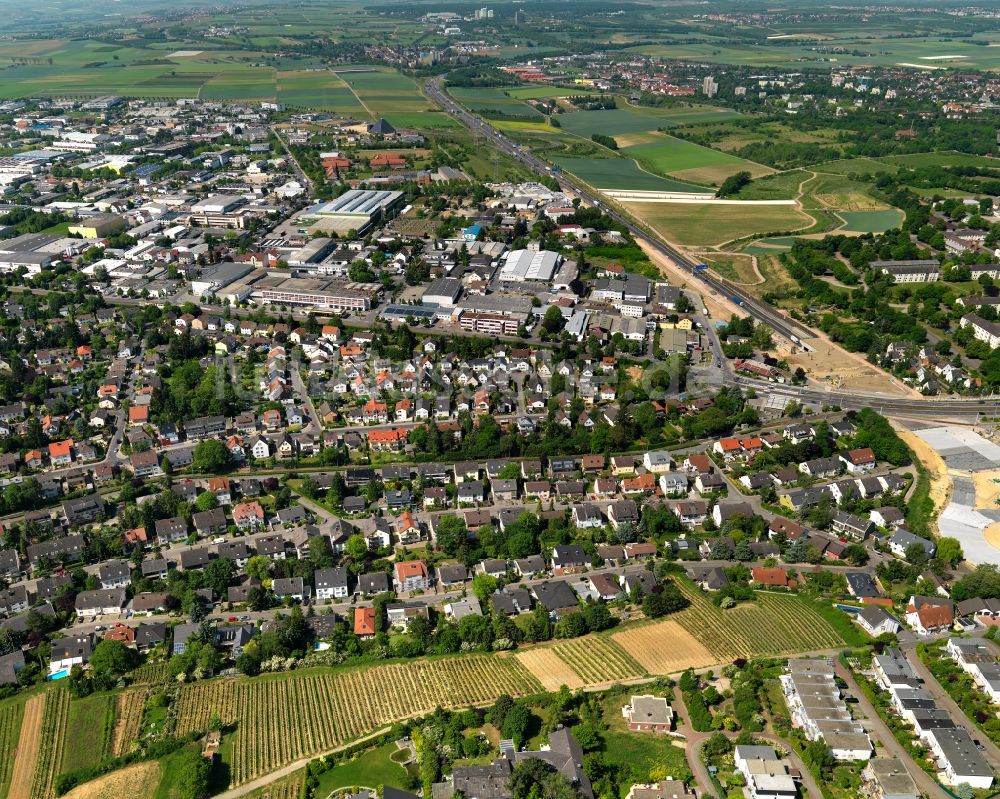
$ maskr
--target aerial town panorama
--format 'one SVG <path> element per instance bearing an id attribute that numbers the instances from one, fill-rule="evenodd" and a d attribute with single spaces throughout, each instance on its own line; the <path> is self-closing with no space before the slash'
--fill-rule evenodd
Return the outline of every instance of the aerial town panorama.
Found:
<path id="1" fill-rule="evenodd" d="M 166 0 L 97 4 L 71 0 L 0 0 L 0 799 L 990 799 L 1000 787 L 1000 9 L 995 2 L 875 5 L 743 0 L 503 0 L 487 5 L 426 0 Z"/>

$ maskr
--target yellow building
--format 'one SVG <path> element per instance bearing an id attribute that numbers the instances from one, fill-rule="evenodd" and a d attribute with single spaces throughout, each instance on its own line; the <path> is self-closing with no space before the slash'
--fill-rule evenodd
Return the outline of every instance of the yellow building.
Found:
<path id="1" fill-rule="evenodd" d="M 675 329 L 688 331 L 693 329 L 693 321 L 689 318 L 682 318 L 675 322 L 661 322 L 660 325 L 661 329 L 667 330 L 671 329 Z"/>
<path id="2" fill-rule="evenodd" d="M 68 227 L 69 235 L 78 235 L 86 239 L 100 239 L 121 232 L 125 227 L 125 220 L 120 216 L 113 214 L 101 214 L 85 218 Z"/>

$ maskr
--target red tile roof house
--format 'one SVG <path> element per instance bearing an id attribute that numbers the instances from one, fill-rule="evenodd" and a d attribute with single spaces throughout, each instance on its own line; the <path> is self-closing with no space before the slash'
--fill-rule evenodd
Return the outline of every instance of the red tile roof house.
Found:
<path id="1" fill-rule="evenodd" d="M 395 428 L 387 430 L 372 430 L 367 433 L 369 445 L 373 450 L 386 451 L 394 451 L 402 449 L 408 439 L 408 433 L 407 429 Z"/>
<path id="2" fill-rule="evenodd" d="M 732 460 L 738 457 L 742 454 L 742 450 L 739 440 L 735 438 L 724 438 L 715 442 L 713 446 L 713 451 L 718 454 L 722 455 L 727 460 Z"/>
<path id="3" fill-rule="evenodd" d="M 372 607 L 360 607 L 355 608 L 354 619 L 354 634 L 365 639 L 373 638 L 375 634 L 375 609 Z"/>
<path id="4" fill-rule="evenodd" d="M 914 595 L 909 601 L 906 612 L 906 621 L 919 635 L 926 635 L 936 632 L 945 632 L 950 629 L 954 621 L 953 602 L 949 599 L 922 597 Z"/>
<path id="5" fill-rule="evenodd" d="M 752 569 L 752 578 L 753 582 L 759 585 L 767 587 L 783 587 L 791 589 L 796 587 L 796 580 L 789 579 L 785 569 L 778 567 L 756 567 Z"/>
<path id="6" fill-rule="evenodd" d="M 876 458 L 871 448 L 865 447 L 866 448 L 853 449 L 840 454 L 840 460 L 845 463 L 847 471 L 853 474 L 858 474 L 872 471 L 876 466 Z"/>
<path id="7" fill-rule="evenodd" d="M 398 594 L 405 592 L 428 589 L 430 582 L 429 573 L 425 562 L 421 560 L 396 562 L 394 566 L 394 588 Z"/>
<path id="8" fill-rule="evenodd" d="M 50 461 L 53 466 L 66 465 L 72 463 L 72 448 L 74 443 L 72 439 L 68 439 L 63 441 L 50 443 L 48 448 Z"/>
<path id="9" fill-rule="evenodd" d="M 239 529 L 244 530 L 256 530 L 263 529 L 265 516 L 264 511 L 259 502 L 254 501 L 252 502 L 244 502 L 235 506 L 233 510 L 233 516 L 234 522 Z"/>

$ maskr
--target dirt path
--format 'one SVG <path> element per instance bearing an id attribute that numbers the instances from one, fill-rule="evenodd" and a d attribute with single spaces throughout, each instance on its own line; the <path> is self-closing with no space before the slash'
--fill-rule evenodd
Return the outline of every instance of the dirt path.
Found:
<path id="1" fill-rule="evenodd" d="M 939 454 L 928 444 L 913 432 L 894 424 L 900 438 L 912 449 L 916 457 L 928 472 L 930 480 L 930 488 L 929 495 L 934 505 L 936 513 L 931 523 L 933 533 L 938 533 L 936 517 L 950 502 L 952 483 L 946 464 Z"/>
<path id="2" fill-rule="evenodd" d="M 762 285 L 765 281 L 765 278 L 759 269 L 757 255 L 745 253 L 710 250 L 692 251 L 692 254 L 704 257 L 710 258 L 718 255 L 744 258 L 750 258 L 751 268 L 756 278 L 753 282 L 744 282 L 731 279 L 719 274 L 716 269 L 709 267 L 717 276 L 728 280 L 735 285 L 748 286 Z"/>
<path id="3" fill-rule="evenodd" d="M 705 290 L 705 286 L 699 286 L 697 281 L 692 278 L 691 274 L 679 266 L 672 260 L 650 247 L 641 240 L 637 242 L 654 264 L 658 267 L 662 274 L 670 280 L 671 284 L 680 287 L 687 287 L 689 293 L 694 294 L 701 298 L 703 305 L 708 308 L 711 316 L 715 319 L 727 320 L 734 314 L 742 317 L 747 315 L 745 309 L 718 300 Z M 670 244 L 680 249 L 679 245 Z"/>
<path id="4" fill-rule="evenodd" d="M 47 693 L 43 692 L 29 698 L 25 704 L 23 717 L 7 799 L 29 799 L 36 767 L 41 728 Z"/>

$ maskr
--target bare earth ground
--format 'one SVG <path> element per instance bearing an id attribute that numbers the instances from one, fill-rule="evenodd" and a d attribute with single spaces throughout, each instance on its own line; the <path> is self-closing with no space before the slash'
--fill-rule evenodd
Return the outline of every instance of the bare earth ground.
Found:
<path id="1" fill-rule="evenodd" d="M 793 354 L 789 345 L 776 347 L 777 355 L 786 360 L 793 371 L 801 366 L 811 378 L 821 385 L 836 389 L 910 397 L 918 396 L 917 392 L 871 364 L 859 354 L 848 352 L 830 341 L 821 333 L 806 342 L 813 351 L 809 352 L 798 351 Z"/>
<path id="2" fill-rule="evenodd" d="M 121 797 L 134 797 L 140 799 L 153 796 L 160 779 L 160 765 L 155 761 L 145 761 L 112 772 L 106 775 L 78 786 L 64 795 L 64 799 L 121 799 Z"/>
<path id="3" fill-rule="evenodd" d="M 692 667 L 698 668 L 713 664 L 719 660 L 693 636 L 676 621 L 665 621 L 641 626 L 614 634 L 612 638 L 618 644 L 644 668 L 652 674 L 670 674 Z"/>
<path id="4" fill-rule="evenodd" d="M 702 298 L 713 319 L 727 320 L 734 314 L 741 317 L 746 315 L 745 311 L 737 306 L 719 300 L 704 290 L 705 286 L 697 286 L 696 281 L 691 274 L 641 241 L 639 244 L 653 263 L 658 267 L 663 275 L 668 278 L 673 285 L 680 287 L 687 285 L 692 286 Z"/>
<path id="5" fill-rule="evenodd" d="M 994 482 L 995 480 L 1000 481 L 1000 470 L 988 470 L 972 473 L 976 496 L 976 508 L 985 509 L 996 509 L 998 504 L 997 500 L 1000 496 L 1000 482 Z"/>
<path id="6" fill-rule="evenodd" d="M 31 697 L 25 704 L 23 717 L 11 780 L 6 799 L 29 799 L 35 770 L 43 716 L 47 694 L 43 692 Z"/>
<path id="7" fill-rule="evenodd" d="M 539 680 L 546 691 L 556 691 L 564 684 L 572 690 L 583 686 L 584 682 L 569 665 L 562 660 L 551 648 L 536 647 L 516 654 L 516 659 L 532 674 Z"/>
<path id="8" fill-rule="evenodd" d="M 860 354 L 850 353 L 829 341 L 821 332 L 807 342 L 814 351 L 792 353 L 789 346 L 776 347 L 776 354 L 788 362 L 792 369 L 800 366 L 818 383 L 835 388 L 910 397 L 919 396 L 917 392 L 872 365 Z M 690 273 L 643 243 L 638 242 L 650 259 L 675 286 L 692 285 L 699 294 L 713 319 L 727 320 L 733 315 L 746 316 L 744 309 L 720 297 L 711 295 L 703 286 L 697 286 Z"/>
<path id="9" fill-rule="evenodd" d="M 930 488 L 929 495 L 934 505 L 935 510 L 939 512 L 947 506 L 950 500 L 952 484 L 946 464 L 939 454 L 922 439 L 909 430 L 894 425 L 898 435 L 913 451 L 916 457 L 928 472 L 930 480 Z M 936 520 L 931 523 L 936 533 Z"/>

